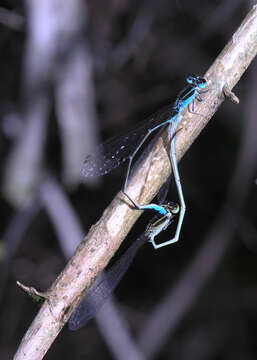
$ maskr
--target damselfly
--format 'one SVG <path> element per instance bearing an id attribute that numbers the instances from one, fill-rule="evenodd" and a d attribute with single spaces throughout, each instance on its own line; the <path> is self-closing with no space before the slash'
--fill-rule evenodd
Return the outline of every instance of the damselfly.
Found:
<path id="1" fill-rule="evenodd" d="M 179 212 L 179 205 L 172 202 L 158 205 L 158 209 L 148 207 L 146 210 L 153 210 L 159 214 L 148 224 L 145 232 L 136 240 L 113 266 L 108 271 L 100 274 L 92 285 L 71 317 L 69 321 L 69 330 L 77 330 L 86 324 L 90 319 L 94 317 L 97 311 L 103 306 L 105 302 L 110 296 L 117 286 L 132 262 L 137 252 L 146 241 L 154 241 L 154 238 L 167 228 L 172 221 L 174 216 Z"/>
<path id="2" fill-rule="evenodd" d="M 105 175 L 113 169 L 117 167 L 128 159 L 129 161 L 127 172 L 123 188 L 125 191 L 128 181 L 132 162 L 136 154 L 148 137 L 155 131 L 160 128 L 173 122 L 178 115 L 192 102 L 192 106 L 189 110 L 194 113 L 194 106 L 195 98 L 201 101 L 200 94 L 207 84 L 206 80 L 204 78 L 194 75 L 189 75 L 186 79 L 188 84 L 178 95 L 174 103 L 166 106 L 147 119 L 140 125 L 129 132 L 117 137 L 114 137 L 99 145 L 93 153 L 87 156 L 83 164 L 82 172 L 85 177 L 91 177 Z"/>

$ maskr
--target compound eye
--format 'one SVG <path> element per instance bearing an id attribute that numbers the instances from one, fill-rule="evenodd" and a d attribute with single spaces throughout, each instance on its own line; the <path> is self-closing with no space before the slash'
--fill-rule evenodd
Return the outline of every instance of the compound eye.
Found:
<path id="1" fill-rule="evenodd" d="M 192 74 L 191 74 L 187 76 L 187 79 L 186 79 L 189 84 L 196 84 L 198 79 L 198 77 L 196 75 Z"/>
<path id="2" fill-rule="evenodd" d="M 174 215 L 175 214 L 179 213 L 180 209 L 180 207 L 177 203 L 173 210 Z"/>
<path id="3" fill-rule="evenodd" d="M 179 204 L 172 202 L 170 202 L 168 206 L 170 207 L 170 211 L 174 214 L 178 214 L 180 210 L 180 208 Z"/>

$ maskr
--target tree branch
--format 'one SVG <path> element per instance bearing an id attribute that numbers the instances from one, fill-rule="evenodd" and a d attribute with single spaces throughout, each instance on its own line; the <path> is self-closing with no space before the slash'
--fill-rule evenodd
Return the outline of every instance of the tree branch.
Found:
<path id="1" fill-rule="evenodd" d="M 45 354 L 59 332 L 68 319 L 86 289 L 88 289 L 98 274 L 107 264 L 139 216 L 140 211 L 135 211 L 130 208 L 120 193 L 119 193 L 105 211 L 101 219 L 90 230 L 88 234 L 77 249 L 75 254 L 48 292 L 49 296 L 43 305 L 24 337 L 14 359 L 41 359 Z M 231 90 L 239 80 L 257 53 L 257 6 L 254 6 L 236 32 L 206 74 L 209 84 L 209 91 L 204 97 L 205 102 L 197 104 L 197 112 L 204 116 L 195 116 L 185 111 L 184 118 L 187 123 L 183 130 L 179 132 L 176 144 L 178 160 L 183 156 L 217 110 L 224 98 L 222 90 L 224 86 Z M 166 136 L 162 136 L 157 142 L 152 151 L 145 159 L 139 169 L 135 173 L 130 183 L 128 191 L 137 200 L 142 204 L 147 203 L 153 198 L 162 184 L 167 178 L 170 172 L 170 164 L 168 154 L 164 145 Z"/>

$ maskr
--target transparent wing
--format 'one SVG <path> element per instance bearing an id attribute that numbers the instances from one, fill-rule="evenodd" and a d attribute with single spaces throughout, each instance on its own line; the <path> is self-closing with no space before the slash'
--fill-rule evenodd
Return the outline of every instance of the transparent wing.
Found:
<path id="1" fill-rule="evenodd" d="M 86 324 L 90 319 L 94 317 L 97 311 L 102 307 L 105 302 L 110 296 L 119 283 L 122 278 L 131 264 L 137 252 L 140 248 L 148 239 L 144 232 L 128 249 L 114 265 L 106 272 L 102 272 L 97 278 L 75 311 L 71 316 L 69 322 L 69 329 L 74 331 L 80 328 Z"/>
<path id="2" fill-rule="evenodd" d="M 139 126 L 120 136 L 114 137 L 99 145 L 95 150 L 95 151 L 87 156 L 83 164 L 82 173 L 85 177 L 92 177 L 106 174 L 128 159 L 129 155 L 134 152 L 140 142 L 146 134 L 148 130 L 165 121 L 172 117 L 173 111 L 172 104 L 169 104 L 148 118 Z"/>

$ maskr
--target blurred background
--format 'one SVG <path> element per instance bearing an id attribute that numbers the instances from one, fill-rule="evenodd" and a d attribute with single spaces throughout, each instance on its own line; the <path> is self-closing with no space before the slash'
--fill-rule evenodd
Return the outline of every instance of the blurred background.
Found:
<path id="1" fill-rule="evenodd" d="M 64 267 L 76 247 L 120 189 L 124 178 L 126 165 L 99 179 L 81 179 L 81 167 L 85 156 L 99 143 L 130 128 L 164 105 L 172 101 L 185 85 L 185 76 L 191 73 L 203 75 L 229 40 L 255 2 L 242 0 L 188 1 L 153 0 L 137 1 L 132 0 L 90 1 L 76 0 L 0 1 L 0 93 L 1 137 L 0 148 L 1 170 L 0 311 L 0 359 L 11 359 L 39 308 L 16 284 L 16 279 L 45 292 Z M 69 358 L 78 359 L 227 359 L 256 359 L 257 313 L 257 261 L 256 206 L 257 196 L 256 89 L 257 67 L 253 61 L 234 91 L 241 100 L 238 106 L 226 100 L 179 164 L 187 208 L 180 242 L 156 251 L 148 244 L 143 247 L 115 293 L 115 298 L 100 311 L 97 317 L 77 332 L 70 332 L 66 325 L 45 357 L 49 359 Z M 145 214 L 135 226 L 122 246 L 121 252 L 143 232 L 150 215 Z M 173 185 L 167 198 L 176 201 L 177 195 Z M 176 226 L 171 225 L 162 238 L 170 237 Z"/>

